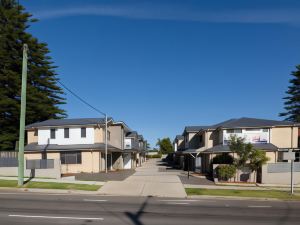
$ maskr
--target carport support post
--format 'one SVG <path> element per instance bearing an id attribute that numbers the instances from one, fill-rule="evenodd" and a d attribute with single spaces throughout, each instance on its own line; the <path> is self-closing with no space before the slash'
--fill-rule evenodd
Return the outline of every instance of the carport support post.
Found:
<path id="1" fill-rule="evenodd" d="M 189 154 L 187 154 L 187 160 L 188 174 L 188 180 L 190 176 L 190 172 L 189 161 Z"/>
<path id="2" fill-rule="evenodd" d="M 19 141 L 18 163 L 18 185 L 21 186 L 24 184 L 24 145 L 25 129 L 25 125 L 26 105 L 26 99 L 27 79 L 27 61 L 28 57 L 27 56 L 28 48 L 27 44 L 23 44 L 23 53 L 22 74 L 22 78 L 21 99 L 21 103 L 20 120 Z"/>

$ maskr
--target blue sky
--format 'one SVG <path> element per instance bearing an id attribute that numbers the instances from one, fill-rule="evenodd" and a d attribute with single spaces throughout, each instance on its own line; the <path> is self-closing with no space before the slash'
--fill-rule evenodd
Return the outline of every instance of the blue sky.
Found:
<path id="1" fill-rule="evenodd" d="M 133 0 L 75 0 L 71 1 L 37 0 L 19 0 L 39 21 L 28 29 L 41 41 L 48 43 L 60 80 L 93 105 L 112 116 L 116 120 L 123 120 L 132 128 L 143 134 L 153 146 L 158 138 L 169 137 L 173 139 L 176 134 L 181 134 L 185 125 L 208 125 L 232 118 L 249 117 L 280 119 L 277 114 L 283 110 L 283 99 L 291 72 L 300 61 L 300 0 L 271 0 L 233 1 L 159 0 L 155 1 Z M 91 110 L 67 93 L 67 103 L 64 107 L 67 111 L 70 118 L 85 117 L 98 117 L 97 113 Z"/>

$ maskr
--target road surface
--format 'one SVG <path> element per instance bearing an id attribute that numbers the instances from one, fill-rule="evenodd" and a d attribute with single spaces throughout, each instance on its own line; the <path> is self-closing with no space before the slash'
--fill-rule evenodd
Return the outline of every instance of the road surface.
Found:
<path id="1" fill-rule="evenodd" d="M 185 199 L 145 197 L 130 197 L 79 195 L 45 194 L 17 192 L 12 192 L 0 190 L 0 225 L 7 225 L 17 224 L 28 225 L 73 224 L 83 225 L 102 224 L 127 225 L 125 224 L 141 225 L 155 224 L 168 225 L 190 225 L 194 224 L 213 225 L 240 225 L 267 224 L 282 225 L 286 224 L 293 225 L 300 225 L 300 202 L 268 201 L 253 201 L 205 199 Z"/>

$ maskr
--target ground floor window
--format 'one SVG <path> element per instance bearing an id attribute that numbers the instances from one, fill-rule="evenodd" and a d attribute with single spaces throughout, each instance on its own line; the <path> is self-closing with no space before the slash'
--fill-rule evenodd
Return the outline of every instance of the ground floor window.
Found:
<path id="1" fill-rule="evenodd" d="M 61 152 L 60 155 L 61 164 L 80 164 L 82 163 L 82 159 L 81 152 L 79 151 L 77 152 Z"/>

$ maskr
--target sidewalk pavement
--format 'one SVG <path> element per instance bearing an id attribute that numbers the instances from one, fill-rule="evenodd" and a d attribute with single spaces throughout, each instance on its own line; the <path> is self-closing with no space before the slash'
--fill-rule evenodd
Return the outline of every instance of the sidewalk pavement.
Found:
<path id="1" fill-rule="evenodd" d="M 286 187 L 270 186 L 241 186 L 223 185 L 198 185 L 186 184 L 185 183 L 184 188 L 191 188 L 208 189 L 220 189 L 237 190 L 290 190 L 290 187 Z M 295 187 L 297 191 L 298 189 L 299 191 L 299 187 Z"/>
<path id="2" fill-rule="evenodd" d="M 65 178 L 59 179 L 48 179 L 38 178 L 34 178 L 30 180 L 34 182 L 46 182 L 61 183 L 65 183 L 80 184 L 97 185 L 101 185 L 101 186 L 105 184 L 107 182 L 90 181 L 81 181 L 70 179 L 63 179 Z M 4 177 L 2 176 L 1 175 L 0 180 L 18 180 L 18 177 Z M 24 178 L 24 181 L 28 180 L 30 178 Z"/>
<path id="3" fill-rule="evenodd" d="M 185 190 L 179 178 L 177 173 L 161 172 L 159 171 L 164 171 L 158 168 L 164 168 L 164 166 L 160 166 L 160 160 L 156 159 L 149 159 L 143 166 L 136 169 L 136 173 L 129 177 L 123 181 L 109 181 L 97 192 L 105 195 L 113 195 L 136 196 L 147 196 L 166 197 L 170 197 L 185 198 L 186 194 Z"/>

